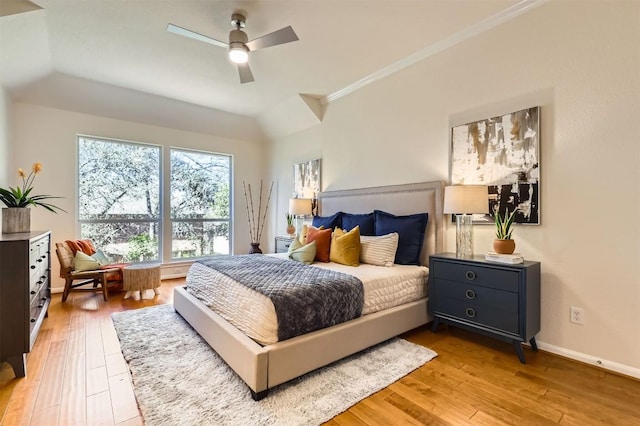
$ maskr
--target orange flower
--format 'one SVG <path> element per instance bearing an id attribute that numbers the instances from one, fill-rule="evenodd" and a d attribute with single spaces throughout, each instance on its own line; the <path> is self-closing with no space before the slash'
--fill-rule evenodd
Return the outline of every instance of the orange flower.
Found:
<path id="1" fill-rule="evenodd" d="M 24 179 L 25 178 L 25 174 L 23 169 L 22 168 L 18 168 L 18 172 L 17 170 L 19 176 Z"/>
<path id="2" fill-rule="evenodd" d="M 33 164 L 32 169 L 33 173 L 35 174 L 39 173 L 42 169 L 42 164 L 39 162 L 37 162 Z"/>

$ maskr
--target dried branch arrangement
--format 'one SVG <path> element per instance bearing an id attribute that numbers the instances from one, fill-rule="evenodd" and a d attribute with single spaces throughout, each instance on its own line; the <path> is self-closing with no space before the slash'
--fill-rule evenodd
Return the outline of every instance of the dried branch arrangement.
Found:
<path id="1" fill-rule="evenodd" d="M 251 243 L 260 243 L 262 232 L 266 221 L 266 217 L 274 183 L 272 180 L 261 221 L 260 214 L 262 210 L 263 187 L 263 183 L 261 179 L 260 185 L 259 198 L 257 216 L 257 222 L 256 219 L 256 215 L 254 209 L 252 190 L 250 184 L 246 184 L 243 180 L 243 187 L 249 227 Z"/>

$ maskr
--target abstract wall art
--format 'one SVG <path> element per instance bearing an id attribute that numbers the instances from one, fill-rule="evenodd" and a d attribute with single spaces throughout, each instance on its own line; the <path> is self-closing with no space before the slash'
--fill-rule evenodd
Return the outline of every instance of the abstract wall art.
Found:
<path id="1" fill-rule="evenodd" d="M 518 207 L 515 222 L 523 224 L 540 224 L 540 149 L 540 106 L 451 127 L 450 168 L 452 184 L 478 184 L 487 185 L 489 189 L 489 212 L 499 211 L 501 215 Z M 493 223 L 492 215 L 474 215 L 474 223 Z"/>
<path id="2" fill-rule="evenodd" d="M 312 200 L 312 213 L 317 215 L 317 198 L 321 188 L 321 158 L 294 164 L 294 198 L 307 198 Z"/>

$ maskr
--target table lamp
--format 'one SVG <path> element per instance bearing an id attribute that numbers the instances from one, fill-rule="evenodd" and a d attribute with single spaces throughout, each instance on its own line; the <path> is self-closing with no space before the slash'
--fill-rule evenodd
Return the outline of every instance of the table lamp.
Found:
<path id="1" fill-rule="evenodd" d="M 296 232 L 300 232 L 302 227 L 301 222 L 306 215 L 310 215 L 312 212 L 312 204 L 311 199 L 303 198 L 294 198 L 289 200 L 289 214 L 293 215 L 295 219 Z"/>
<path id="2" fill-rule="evenodd" d="M 477 213 L 489 213 L 488 200 L 488 187 L 484 185 L 455 185 L 445 187 L 444 198 L 444 214 L 456 214 L 456 256 L 462 258 L 469 258 L 473 256 L 473 241 L 472 214 Z"/>

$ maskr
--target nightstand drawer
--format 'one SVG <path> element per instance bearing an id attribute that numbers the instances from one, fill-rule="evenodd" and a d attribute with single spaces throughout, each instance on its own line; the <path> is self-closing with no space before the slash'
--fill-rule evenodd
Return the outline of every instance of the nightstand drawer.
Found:
<path id="1" fill-rule="evenodd" d="M 435 278 L 447 279 L 452 281 L 486 287 L 518 293 L 519 272 L 515 270 L 502 269 L 497 267 L 488 267 L 480 266 L 470 263 L 458 263 L 442 261 L 435 261 L 437 268 L 433 272 Z"/>
<path id="2" fill-rule="evenodd" d="M 435 312 L 441 300 L 450 299 L 476 306 L 480 306 L 492 309 L 497 309 L 508 312 L 511 312 L 517 315 L 518 311 L 518 293 L 471 285 L 448 280 L 438 279 L 434 280 L 430 289 L 435 301 L 433 307 Z"/>
<path id="3" fill-rule="evenodd" d="M 519 334 L 518 329 L 519 316 L 517 312 L 508 312 L 503 310 L 480 305 L 476 303 L 468 303 L 458 300 L 445 298 L 438 301 L 438 305 L 432 307 L 434 313 L 442 317 L 460 321 L 469 324 L 473 324 L 498 330 L 517 335 Z"/>
<path id="4" fill-rule="evenodd" d="M 276 253 L 287 253 L 290 246 L 294 238 L 276 237 Z"/>

